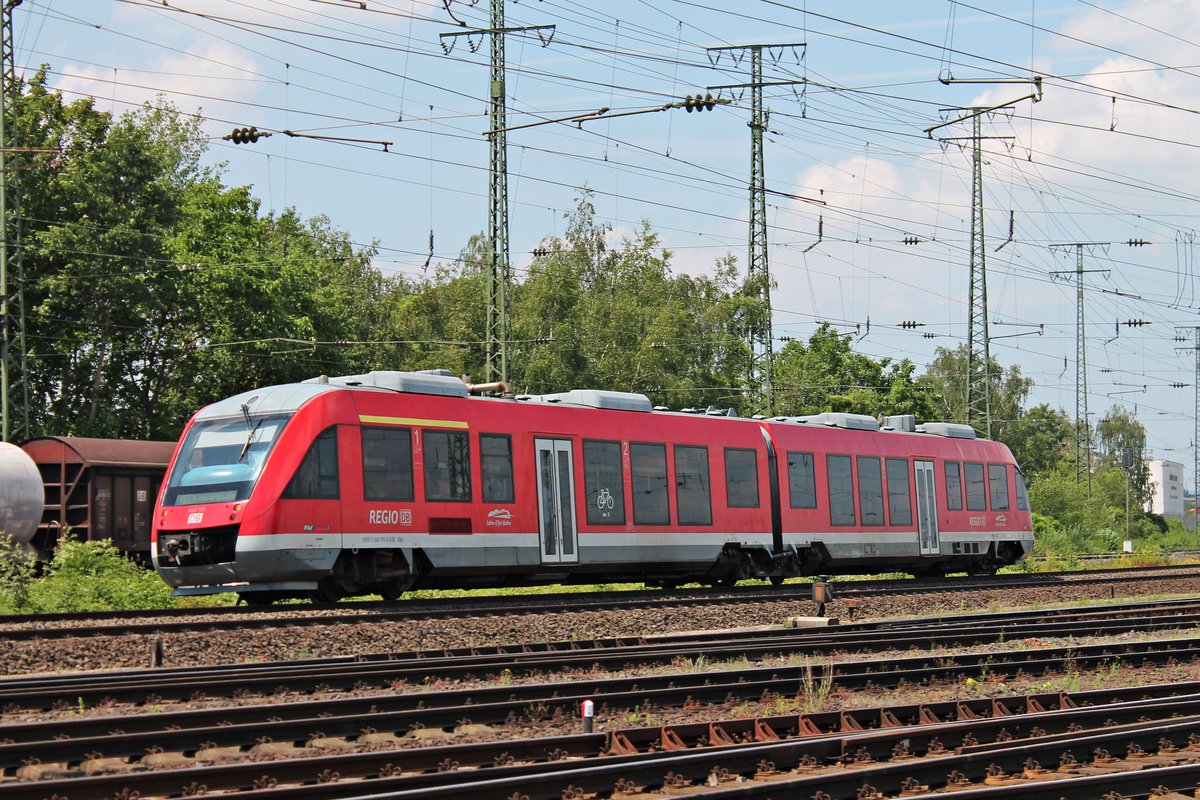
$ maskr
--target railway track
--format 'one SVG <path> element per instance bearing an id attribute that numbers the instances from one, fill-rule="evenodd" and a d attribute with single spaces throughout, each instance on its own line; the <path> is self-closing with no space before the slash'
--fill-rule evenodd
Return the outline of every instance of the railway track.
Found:
<path id="1" fill-rule="evenodd" d="M 828 658 L 832 651 L 896 650 L 897 642 L 922 646 L 994 641 L 1022 635 L 1058 637 L 1195 625 L 1200 608 L 1196 603 L 1137 604 L 1106 610 L 1062 610 L 1041 621 L 1028 614 L 980 616 L 948 622 L 921 620 L 800 634 L 789 632 L 783 641 L 770 641 L 770 631 L 684 637 L 610 648 L 611 652 L 581 651 L 577 662 L 564 661 L 567 652 L 530 653 L 463 655 L 439 659 L 420 655 L 393 663 L 283 664 L 257 669 L 243 665 L 217 670 L 178 670 L 150 678 L 132 674 L 87 678 L 83 684 L 69 677 L 19 680 L 0 684 L 6 714 L 0 753 L 0 776 L 69 775 L 261 756 L 296 756 L 341 747 L 411 747 L 415 731 L 442 731 L 482 725 L 481 730 L 574 717 L 582 700 L 593 700 L 601 719 L 617 719 L 632 709 L 672 709 L 791 696 L 823 681 L 842 689 L 894 687 L 981 676 L 1058 674 L 1067 663 L 1072 669 L 1186 662 L 1200 659 L 1200 640 L 1189 638 L 1060 647 L 1029 646 L 985 652 L 951 654 L 932 652 L 905 658 L 887 657 L 837 664 Z M 685 651 L 699 660 L 739 654 L 743 657 L 792 656 L 791 662 L 726 671 L 586 677 L 600 663 L 628 670 L 676 663 Z M 511 678 L 523 673 L 543 676 L 537 681 L 424 692 L 420 675 L 505 675 Z M 172 696 L 195 701 L 229 696 L 238 689 L 243 693 L 264 692 L 261 704 L 170 711 L 156 708 Z M 360 696 L 274 702 L 273 696 L 316 688 L 371 692 Z M 33 722 L 18 721 L 16 710 L 49 706 L 77 709 L 80 715 Z M 141 703 L 143 713 L 116 714 L 118 702 Z M 88 713 L 97 703 L 105 705 L 105 713 Z M 1178 690 L 1200 693 L 1200 685 Z M 44 766 L 29 763 L 34 753 Z"/>
<path id="2" fill-rule="evenodd" d="M 1146 793 L 1158 786 L 1189 789 L 1199 777 L 1200 684 L 1072 693 L 1053 693 L 739 719 L 548 738 L 362 753 L 333 753 L 289 760 L 173 768 L 170 756 L 158 751 L 155 770 L 88 776 L 53 767 L 41 769 L 42 780 L 0 784 L 3 800 L 42 800 L 47 797 L 182 797 L 219 791 L 246 800 L 372 797 L 545 800 L 660 790 L 679 797 L 703 786 L 705 797 L 804 797 L 835 798 L 914 797 L 933 790 L 980 791 L 979 797 L 1100 797 L 1071 792 L 1097 784 L 1100 776 Z M 1137 770 L 1140 780 L 1126 782 L 1128 770 Z M 1021 788 L 1020 796 L 1003 792 Z M 270 742 L 258 743 L 265 754 Z"/>
<path id="3" fill-rule="evenodd" d="M 431 675 L 440 680 L 468 680 L 505 675 L 509 678 L 551 675 L 568 671 L 610 671 L 703 661 L 714 662 L 740 660 L 748 664 L 774 657 L 827 658 L 839 653 L 870 653 L 919 647 L 931 650 L 1019 640 L 1111 635 L 1127 632 L 1184 629 L 1200 624 L 1200 599 L 1110 605 L 1100 609 L 1078 608 L 968 615 L 831 626 L 826 628 L 768 628 L 648 637 L 574 640 L 508 646 L 438 649 L 262 664 L 247 663 L 199 667 L 17 678 L 0 682 L 0 709 L 9 712 L 120 703 L 159 705 L 198 698 L 242 698 L 283 693 L 327 692 L 426 686 Z"/>
<path id="4" fill-rule="evenodd" d="M 733 590 L 695 590 L 664 592 L 656 590 L 598 593 L 564 593 L 534 596 L 507 596 L 500 598 L 406 601 L 400 604 L 364 603 L 309 606 L 235 607 L 106 613 L 56 614 L 9 618 L 0 621 L 0 639 L 16 642 L 104 636 L 154 635 L 171 636 L 253 628 L 318 627 L 346 624 L 402 622 L 464 616 L 500 616 L 663 608 L 684 605 L 691 607 L 739 603 L 810 603 L 812 598 L 811 583 L 766 587 L 739 587 Z M 1015 590 L 1058 586 L 1113 585 L 1132 584 L 1158 577 L 1174 579 L 1200 578 L 1200 564 L 1175 565 L 1048 573 L 1003 575 L 975 578 L 836 581 L 831 584 L 837 599 L 845 599 L 941 592 L 965 592 L 1011 588 Z"/>
<path id="5" fill-rule="evenodd" d="M 728 715 L 733 706 L 777 709 L 820 688 L 848 692 L 992 678 L 1030 683 L 1033 676 L 1200 661 L 1200 639 L 1190 637 L 1054 646 L 1075 638 L 1193 630 L 1200 620 L 1200 599 L 874 622 L 805 629 L 762 629 L 419 651 L 280 663 L 32 677 L 0 682 L 0 799 L 179 797 L 225 792 L 246 800 L 371 797 L 444 798 L 541 798 L 633 796 L 630 792 L 664 792 L 676 797 L 703 788 L 706 797 L 909 797 L 953 788 L 955 795 L 1018 789 L 1032 797 L 1095 796 L 1048 789 L 1136 767 L 1142 777 L 1156 770 L 1157 786 L 1182 786 L 1200 752 L 1200 682 L 1143 688 L 917 703 L 878 708 L 741 718 Z M 661 727 L 621 728 L 629 717 L 649 718 L 694 715 L 705 721 Z M 605 733 L 577 734 L 579 703 L 592 700 Z M 454 734 L 490 741 L 428 747 Z M 511 739 L 531 731 L 555 735 Z M 430 688 L 458 680 L 454 689 Z"/>

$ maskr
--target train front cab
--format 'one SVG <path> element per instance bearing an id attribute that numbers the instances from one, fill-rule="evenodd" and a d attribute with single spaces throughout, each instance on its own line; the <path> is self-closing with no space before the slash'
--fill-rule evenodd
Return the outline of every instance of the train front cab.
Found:
<path id="1" fill-rule="evenodd" d="M 331 412 L 324 402 L 319 413 L 304 405 L 333 388 L 326 386 L 289 385 L 250 392 L 214 404 L 198 412 L 185 430 L 162 488 L 156 510 L 152 556 L 159 575 L 181 595 L 268 588 L 295 593 L 315 587 L 316 576 L 327 573 L 341 548 L 340 502 L 319 496 L 329 490 L 328 471 L 329 438 L 338 428 L 326 426 L 322 419 Z M 299 503 L 278 502 L 292 492 L 314 495 L 303 500 L 304 512 L 289 514 Z M 291 526 L 289 516 L 303 516 L 304 521 Z M 293 576 L 282 582 L 274 582 L 277 574 Z M 280 516 L 290 527 L 279 527 Z"/>
<path id="2" fill-rule="evenodd" d="M 349 594 L 377 593 L 391 599 L 433 573 L 442 586 L 511 581 L 519 574 L 538 571 L 537 535 L 526 533 L 537 520 L 514 503 L 511 419 L 500 434 L 476 433 L 469 421 L 465 385 L 449 376 L 417 373 L 382 373 L 251 391 L 201 410 L 185 432 L 157 510 L 154 554 L 160 574 L 181 595 L 237 592 L 253 602 L 300 596 L 332 601 Z M 499 416 L 512 412 L 506 402 Z M 470 458 L 475 446 L 481 458 Z"/>

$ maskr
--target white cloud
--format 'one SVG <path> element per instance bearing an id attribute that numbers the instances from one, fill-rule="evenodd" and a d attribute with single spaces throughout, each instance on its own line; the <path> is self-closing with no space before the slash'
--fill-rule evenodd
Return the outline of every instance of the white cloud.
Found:
<path id="1" fill-rule="evenodd" d="M 244 104 L 252 101 L 261 91 L 264 81 L 257 75 L 255 62 L 242 51 L 228 44 L 210 41 L 196 46 L 184 53 L 165 54 L 145 68 L 108 70 L 86 65 L 67 63 L 54 69 L 57 74 L 51 84 L 69 99 L 81 96 L 94 98 L 97 106 L 119 113 L 147 102 L 154 103 L 160 94 L 186 112 L 204 111 L 206 116 L 237 120 L 245 117 Z"/>

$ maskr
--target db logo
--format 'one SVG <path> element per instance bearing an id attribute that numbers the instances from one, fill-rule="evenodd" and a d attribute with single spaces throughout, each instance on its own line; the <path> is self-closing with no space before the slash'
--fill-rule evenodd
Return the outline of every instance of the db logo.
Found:
<path id="1" fill-rule="evenodd" d="M 202 522 L 203 518 L 203 512 L 193 512 L 189 514 L 187 524 L 198 524 Z"/>
<path id="2" fill-rule="evenodd" d="M 412 510 L 401 510 L 399 513 L 399 525 L 412 525 Z"/>

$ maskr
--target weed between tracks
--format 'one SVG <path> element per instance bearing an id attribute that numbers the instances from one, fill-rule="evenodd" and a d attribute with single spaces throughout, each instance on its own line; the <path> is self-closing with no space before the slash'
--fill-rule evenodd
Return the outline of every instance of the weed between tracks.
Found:
<path id="1" fill-rule="evenodd" d="M 821 665 L 819 677 L 814 677 L 813 664 L 805 664 L 801 679 L 801 694 L 803 699 L 799 710 L 805 712 L 814 712 L 826 710 L 834 683 L 834 664 Z"/>

